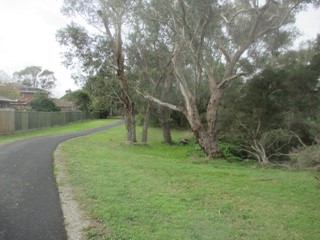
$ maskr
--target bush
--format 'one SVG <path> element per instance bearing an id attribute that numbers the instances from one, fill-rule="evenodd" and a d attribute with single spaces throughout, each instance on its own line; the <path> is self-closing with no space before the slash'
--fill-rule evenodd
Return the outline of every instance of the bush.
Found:
<path id="1" fill-rule="evenodd" d="M 188 143 L 187 145 L 192 147 L 187 151 L 187 156 L 190 156 L 198 158 L 205 158 L 206 156 L 204 152 L 201 148 L 196 141 L 196 139 L 194 138 L 190 138 L 192 139 L 188 139 Z"/>
<path id="2" fill-rule="evenodd" d="M 300 151 L 293 155 L 292 160 L 294 160 L 297 166 L 301 168 L 307 168 L 320 167 L 320 145 L 313 145 L 311 146 L 306 148 Z"/>
<path id="3" fill-rule="evenodd" d="M 231 143 L 226 142 L 222 141 L 219 141 L 219 149 L 224 158 L 231 160 L 242 160 L 242 155 L 241 150 L 238 146 Z"/>
<path id="4" fill-rule="evenodd" d="M 56 104 L 53 100 L 48 97 L 46 93 L 37 93 L 34 99 L 30 101 L 28 105 L 32 108 L 32 110 L 38 111 L 41 112 L 56 112 L 61 111 L 61 108 L 58 106 Z"/>

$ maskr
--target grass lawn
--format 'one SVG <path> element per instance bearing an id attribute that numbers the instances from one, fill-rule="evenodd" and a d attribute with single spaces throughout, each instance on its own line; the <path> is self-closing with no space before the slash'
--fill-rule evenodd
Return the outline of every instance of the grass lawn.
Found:
<path id="1" fill-rule="evenodd" d="M 31 131 L 20 132 L 13 134 L 4 135 L 0 135 L 0 145 L 10 142 L 26 138 L 34 137 L 37 136 L 53 134 L 66 133 L 74 132 L 84 130 L 101 126 L 120 120 L 118 119 L 98 119 L 94 120 L 91 120 L 79 122 L 71 123 L 61 126 L 56 126 L 51 128 L 47 128 L 38 130 L 29 130 Z"/>
<path id="2" fill-rule="evenodd" d="M 123 126 L 102 132 L 68 141 L 62 145 L 62 157 L 65 162 L 69 176 L 69 180 L 76 190 L 76 196 L 89 215 L 102 223 L 105 230 L 101 237 L 95 229 L 88 230 L 87 235 L 95 239 L 169 240 L 206 239 L 231 239 L 270 239 L 274 240 L 287 239 L 320 240 L 320 196 L 319 181 L 314 178 L 315 173 L 262 167 L 247 163 L 229 163 L 223 160 L 208 161 L 194 156 L 195 146 L 167 146 L 161 143 L 161 135 L 158 129 L 150 129 L 149 146 L 129 145 L 123 143 L 125 130 Z M 174 139 L 178 140 L 187 135 L 187 132 L 175 132 Z"/>

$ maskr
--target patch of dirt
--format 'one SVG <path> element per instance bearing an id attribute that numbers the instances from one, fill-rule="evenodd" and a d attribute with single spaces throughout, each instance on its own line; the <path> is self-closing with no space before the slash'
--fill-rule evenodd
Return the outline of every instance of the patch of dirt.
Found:
<path id="1" fill-rule="evenodd" d="M 60 198 L 62 209 L 64 216 L 65 226 L 68 236 L 68 240 L 85 240 L 86 238 L 85 230 L 90 229 L 92 225 L 95 225 L 91 219 L 87 216 L 84 213 L 79 206 L 79 204 L 74 200 L 72 187 L 68 184 L 67 179 L 67 175 L 65 166 L 63 161 L 61 157 L 61 150 L 59 146 L 54 153 L 54 164 L 58 170 L 56 173 L 56 179 L 59 191 Z"/>

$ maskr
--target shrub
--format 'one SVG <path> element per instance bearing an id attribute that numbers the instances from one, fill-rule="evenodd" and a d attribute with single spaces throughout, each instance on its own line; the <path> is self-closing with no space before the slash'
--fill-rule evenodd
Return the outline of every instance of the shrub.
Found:
<path id="1" fill-rule="evenodd" d="M 204 152 L 201 148 L 196 141 L 196 139 L 194 138 L 192 138 L 188 140 L 188 144 L 186 145 L 191 146 L 189 150 L 187 152 L 187 156 L 190 156 L 198 158 L 205 158 L 206 156 Z"/>
<path id="2" fill-rule="evenodd" d="M 219 149 L 224 158 L 231 160 L 242 160 L 241 156 L 242 156 L 241 150 L 238 146 L 231 143 L 226 142 L 222 141 L 219 141 Z"/>
<path id="3" fill-rule="evenodd" d="M 298 167 L 303 168 L 307 168 L 320 167 L 320 145 L 313 145 L 311 146 L 306 148 L 300 151 L 299 151 L 291 157 L 295 162 Z"/>
<path id="4" fill-rule="evenodd" d="M 30 101 L 28 105 L 32 108 L 32 110 L 43 112 L 54 112 L 61 111 L 61 108 L 58 106 L 56 104 L 53 100 L 48 97 L 46 93 L 37 93 L 34 99 Z"/>

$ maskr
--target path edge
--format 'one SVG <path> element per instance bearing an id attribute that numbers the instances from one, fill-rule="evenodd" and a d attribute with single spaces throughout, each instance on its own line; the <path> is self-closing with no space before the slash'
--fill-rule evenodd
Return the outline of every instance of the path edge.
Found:
<path id="1" fill-rule="evenodd" d="M 68 177 L 65 165 L 61 156 L 61 146 L 60 143 L 54 153 L 54 165 L 57 170 L 55 171 L 55 175 L 59 194 L 60 202 L 64 218 L 64 223 L 67 234 L 68 240 L 85 240 L 86 238 L 85 234 L 85 230 L 91 226 L 91 221 L 89 217 L 85 215 L 84 211 L 80 207 L 78 203 L 74 197 L 74 191 L 72 187 L 68 182 Z"/>

